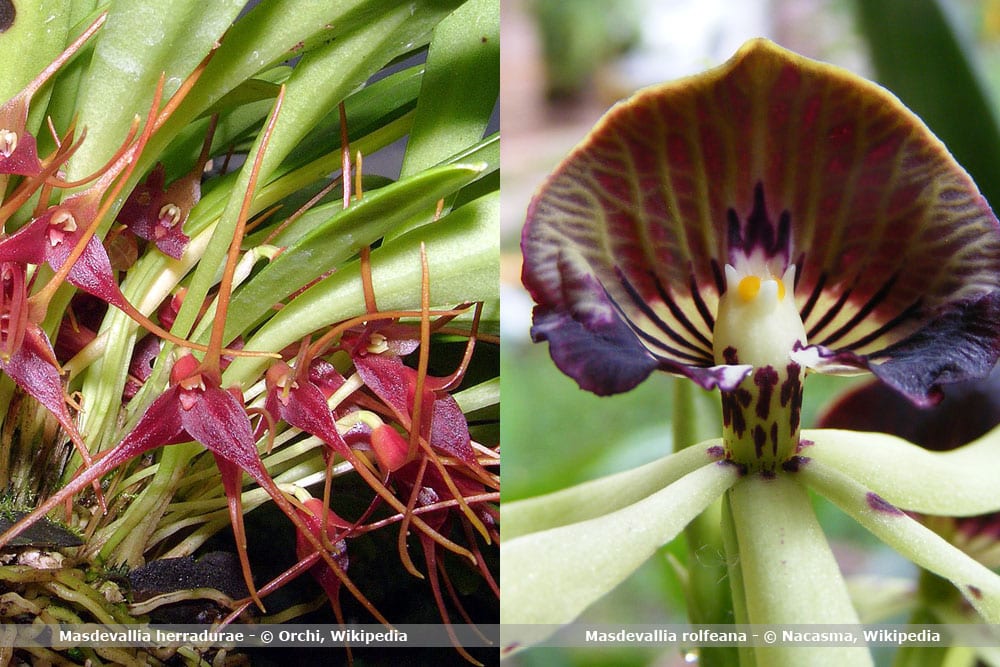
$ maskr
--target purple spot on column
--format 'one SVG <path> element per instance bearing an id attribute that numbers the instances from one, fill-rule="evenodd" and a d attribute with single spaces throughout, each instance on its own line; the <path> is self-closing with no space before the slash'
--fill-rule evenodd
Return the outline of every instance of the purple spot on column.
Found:
<path id="1" fill-rule="evenodd" d="M 763 453 L 763 449 L 766 442 L 766 434 L 762 426 L 758 424 L 754 427 L 753 435 L 755 450 L 757 458 L 761 458 Z"/>
<path id="2" fill-rule="evenodd" d="M 973 585 L 967 585 L 967 588 L 972 596 L 978 600 L 982 600 L 983 596 L 981 589 Z"/>
<path id="3" fill-rule="evenodd" d="M 739 404 L 744 408 L 748 407 L 752 401 L 754 395 L 749 391 L 745 389 L 737 389 L 734 394 Z"/>
<path id="4" fill-rule="evenodd" d="M 723 420 L 724 426 L 732 428 L 737 437 L 741 437 L 747 428 L 745 416 L 743 411 L 738 404 L 743 398 L 739 391 L 735 392 L 722 392 L 722 404 Z"/>
<path id="5" fill-rule="evenodd" d="M 787 365 L 786 372 L 788 376 L 782 384 L 780 394 L 780 402 L 783 407 L 800 391 L 801 383 L 800 375 L 801 367 L 796 362 L 792 362 Z"/>
<path id="6" fill-rule="evenodd" d="M 770 366 L 765 366 L 758 369 L 754 375 L 754 382 L 759 389 L 759 392 L 756 407 L 756 413 L 759 418 L 766 419 L 770 411 L 770 405 L 774 387 L 777 385 L 779 377 L 774 368 Z"/>

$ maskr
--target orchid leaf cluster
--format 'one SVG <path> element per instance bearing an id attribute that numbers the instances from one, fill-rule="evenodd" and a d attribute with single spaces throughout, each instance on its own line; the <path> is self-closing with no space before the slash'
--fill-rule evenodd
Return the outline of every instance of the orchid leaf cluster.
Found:
<path id="1" fill-rule="evenodd" d="M 408 591 L 421 591 L 442 622 L 496 622 L 499 483 L 497 419 L 498 203 L 499 136 L 489 129 L 498 94 L 498 8 L 483 0 L 309 2 L 150 2 L 131 0 L 104 5 L 84 2 L 17 3 L 16 17 L 0 34 L 0 96 L 9 100 L 0 107 L 0 484 L 3 490 L 0 580 L 4 621 L 139 623 L 192 605 L 200 611 L 187 622 L 284 622 L 325 607 L 335 624 L 357 618 L 392 626 L 386 580 L 368 581 L 373 557 Z M 218 583 L 131 596 L 128 573 L 189 569 L 205 553 L 219 566 Z M 400 176 L 374 174 L 363 160 L 406 138 Z M 140 648 L 99 657 L 126 665 L 151 657 Z M 266 577 L 256 563 L 261 554 L 276 555 L 285 572 Z M 282 543 L 257 527 L 262 513 L 290 537 Z M 273 605 L 269 596 L 283 587 L 299 596 Z M 476 664 L 476 651 L 455 641 L 454 652 Z M 182 648 L 177 659 L 203 665 L 202 656 Z M 453 564 L 464 570 L 461 591 L 450 580 Z M 68 659 L 99 660 L 93 649 Z M 235 558 L 211 556 L 220 547 Z"/>
<path id="2" fill-rule="evenodd" d="M 630 391 L 657 370 L 721 395 L 720 436 L 697 443 L 690 387 L 676 386 L 675 453 L 645 466 L 503 507 L 504 651 L 508 654 L 543 640 L 559 626 L 571 622 L 684 531 L 692 553 L 708 544 L 724 550 L 727 618 L 710 622 L 859 624 L 859 611 L 812 507 L 811 494 L 824 497 L 897 552 L 951 585 L 981 622 L 1000 623 L 1000 575 L 916 516 L 972 517 L 1000 510 L 997 461 L 1000 436 L 986 428 L 952 451 L 932 452 L 892 434 L 802 427 L 802 402 L 810 374 L 868 374 L 914 409 L 938 404 L 950 384 L 987 376 L 1000 356 L 1000 224 L 972 180 L 921 120 L 885 90 L 847 71 L 799 56 L 761 38 L 746 43 L 726 64 L 696 76 L 646 89 L 613 107 L 543 184 L 529 206 L 522 238 L 523 282 L 536 303 L 531 338 L 547 342 L 554 363 L 584 389 L 603 396 Z M 774 646 L 739 650 L 740 665 L 873 664 L 866 647 L 806 649 Z M 716 592 L 690 587 L 692 621 L 708 622 L 695 612 L 718 601 L 698 598 Z"/>

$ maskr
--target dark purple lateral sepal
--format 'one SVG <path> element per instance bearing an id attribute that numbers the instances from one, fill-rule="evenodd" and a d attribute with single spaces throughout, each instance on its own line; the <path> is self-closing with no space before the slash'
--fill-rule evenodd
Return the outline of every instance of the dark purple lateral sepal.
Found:
<path id="1" fill-rule="evenodd" d="M 816 427 L 881 432 L 895 435 L 927 449 L 942 451 L 955 449 L 984 435 L 1000 423 L 1000 367 L 995 367 L 992 373 L 985 379 L 954 384 L 944 388 L 944 400 L 932 408 L 919 408 L 904 396 L 877 380 L 853 388 L 838 397 L 818 418 Z"/>
<path id="2" fill-rule="evenodd" d="M 581 388 L 603 396 L 629 391 L 647 378 L 654 369 L 687 377 L 706 390 L 718 388 L 724 391 L 733 391 L 752 370 L 751 365 L 722 365 L 710 367 L 694 367 L 655 357 L 641 343 L 629 327 L 618 317 L 602 318 L 585 325 L 564 311 L 552 310 L 536 305 L 531 333 L 533 342 L 549 341 L 550 354 L 559 369 L 577 381 Z"/>
<path id="3" fill-rule="evenodd" d="M 997 323 L 1000 319 L 1000 292 L 993 291 L 976 299 L 951 303 L 925 326 L 910 336 L 880 352 L 877 356 L 889 358 L 885 363 L 868 365 L 876 376 L 905 395 L 917 405 L 928 406 L 938 403 L 942 396 L 940 385 L 981 378 L 988 375 L 1000 355 L 1000 336 L 997 331 Z"/>
<path id="4" fill-rule="evenodd" d="M 645 348 L 627 325 L 616 317 L 596 321 L 586 325 L 575 319 L 565 311 L 536 306 L 533 313 L 532 341 L 548 341 L 551 357 L 560 370 L 576 380 L 581 388 L 603 396 L 630 391 L 660 366 L 660 362 Z"/>
<path id="5" fill-rule="evenodd" d="M 836 374 L 858 369 L 868 369 L 880 380 L 902 394 L 914 404 L 921 407 L 936 405 L 942 398 L 941 385 L 983 378 L 989 374 L 1000 355 L 1000 335 L 997 331 L 997 324 L 1000 320 L 1000 292 L 994 291 L 969 300 L 953 302 L 943 307 L 921 328 L 906 338 L 872 355 L 860 355 L 848 350 L 839 350 L 813 345 L 797 348 L 792 355 L 795 360 L 815 371 Z"/>

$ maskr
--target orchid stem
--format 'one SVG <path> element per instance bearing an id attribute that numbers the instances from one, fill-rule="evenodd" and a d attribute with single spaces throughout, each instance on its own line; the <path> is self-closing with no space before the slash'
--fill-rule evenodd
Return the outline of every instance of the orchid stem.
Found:
<path id="1" fill-rule="evenodd" d="M 281 86 L 270 116 L 261 136 L 252 166 L 245 196 L 242 202 L 232 240 L 227 254 L 225 267 L 220 284 L 216 314 L 212 327 L 209 345 L 203 361 L 203 368 L 216 377 L 221 375 L 220 359 L 224 345 L 225 315 L 228 311 L 228 304 L 230 300 L 234 276 L 239 257 L 240 249 L 260 170 L 269 140 L 274 129 L 284 99 L 285 85 Z"/>

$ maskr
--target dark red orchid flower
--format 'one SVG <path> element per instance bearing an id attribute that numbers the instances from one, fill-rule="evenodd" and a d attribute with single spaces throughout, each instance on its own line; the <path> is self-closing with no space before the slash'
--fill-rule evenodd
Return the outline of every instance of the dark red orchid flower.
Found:
<path id="1" fill-rule="evenodd" d="M 360 331 L 346 331 L 340 345 L 349 352 L 357 372 L 367 387 L 393 411 L 395 417 L 404 428 L 410 430 L 417 395 L 418 371 L 404 364 L 403 356 L 412 353 L 420 345 L 419 334 L 410 327 L 389 324 L 363 327 Z M 436 378 L 425 374 L 420 391 L 421 406 L 419 432 L 430 445 L 472 467 L 479 467 L 471 442 L 464 413 L 447 390 L 454 378 Z"/>
<path id="2" fill-rule="evenodd" d="M 242 474 L 246 473 L 265 489 L 275 502 L 297 525 L 302 523 L 293 507 L 269 475 L 259 456 L 251 425 L 239 391 L 221 389 L 217 375 L 206 370 L 194 357 L 187 355 L 178 360 L 171 372 L 171 386 L 151 403 L 135 426 L 115 447 L 101 454 L 99 459 L 7 532 L 0 536 L 1 546 L 66 499 L 72 497 L 84 487 L 125 463 L 153 449 L 182 442 L 197 441 L 212 452 L 220 472 L 248 588 L 256 596 L 248 560 L 241 502 Z M 316 538 L 311 542 L 315 550 L 323 551 L 323 547 Z"/>
<path id="3" fill-rule="evenodd" d="M 28 288 L 24 265 L 13 262 L 0 262 L 0 369 L 27 393 L 33 397 L 53 415 L 70 438 L 86 465 L 92 464 L 92 458 L 69 412 L 59 365 L 50 341 L 31 313 L 31 307 L 26 294 Z"/>
<path id="4" fill-rule="evenodd" d="M 0 336 L 2 343 L 0 366 L 21 388 L 49 410 L 67 433 L 86 465 L 91 465 L 93 460 L 69 414 L 62 383 L 61 368 L 51 344 L 40 325 L 45 316 L 49 301 L 64 279 L 109 303 L 134 310 L 121 294 L 102 246 L 93 236 L 93 226 L 100 217 L 102 196 L 119 174 L 123 177 L 112 190 L 111 199 L 130 170 L 130 165 L 149 137 L 160 97 L 158 88 L 144 131 L 136 143 L 129 146 L 134 135 L 130 135 L 114 160 L 115 164 L 90 188 L 49 209 L 11 235 L 0 237 L 0 270 L 3 296 L 0 305 Z M 58 273 L 45 286 L 29 298 L 26 277 L 26 265 L 47 263 Z M 103 499 L 95 478 L 95 490 L 102 505 Z"/>
<path id="5" fill-rule="evenodd" d="M 190 240 L 182 229 L 192 209 L 201 197 L 201 176 L 210 154 L 211 144 L 217 119 L 213 116 L 204 142 L 201 154 L 190 172 L 172 182 L 170 186 L 165 188 L 165 172 L 162 164 L 158 164 L 147 177 L 145 182 L 137 186 L 129 196 L 119 212 L 117 219 L 138 237 L 154 243 L 161 252 L 175 259 L 180 259 Z"/>
<path id="6" fill-rule="evenodd" d="M 331 451 L 349 462 L 380 498 L 396 510 L 404 514 L 408 512 L 406 504 L 397 498 L 385 484 L 349 446 L 337 428 L 332 411 L 326 402 L 332 388 L 343 383 L 343 379 L 329 363 L 322 360 L 313 360 L 306 372 L 297 374 L 284 362 L 276 362 L 266 373 L 268 393 L 264 409 L 274 417 L 321 439 L 330 447 Z M 422 534 L 452 550 L 472 558 L 471 553 L 448 540 L 418 517 L 412 517 L 413 523 Z M 355 441 L 368 443 L 374 432 L 355 432 Z M 402 561 L 412 573 L 418 574 L 405 552 L 401 551 Z"/>
<path id="7" fill-rule="evenodd" d="M 183 224 L 191 208 L 200 196 L 200 188 L 187 188 L 187 199 L 190 203 L 183 208 L 173 201 L 178 197 L 171 195 L 170 190 L 164 190 L 165 174 L 162 165 L 157 165 L 150 173 L 144 183 L 136 187 L 123 205 L 117 219 L 138 237 L 154 243 L 165 254 L 176 259 L 180 258 L 190 239 L 182 230 Z M 179 184 L 188 185 L 188 179 L 184 178 L 175 182 L 170 189 Z"/>
<path id="8" fill-rule="evenodd" d="M 347 572 L 349 564 L 346 539 L 342 539 L 339 534 L 353 526 L 349 522 L 343 520 L 316 498 L 310 498 L 302 503 L 302 507 L 298 509 L 299 514 L 308 529 L 317 537 L 323 537 L 334 544 L 334 557 L 341 571 Z M 323 589 L 329 600 L 338 622 L 343 623 L 343 617 L 339 601 L 339 595 L 342 584 L 342 579 L 324 563 L 317 562 L 308 569 L 310 573 Z M 297 533 L 296 542 L 296 551 L 298 558 L 304 559 L 315 553 L 310 541 L 301 533 Z"/>
<path id="9" fill-rule="evenodd" d="M 461 512 L 456 513 L 454 507 L 429 509 L 441 501 L 452 497 L 456 488 L 463 498 L 471 498 L 485 493 L 486 489 L 482 482 L 457 474 L 446 480 L 438 469 L 428 465 L 425 460 L 408 462 L 394 471 L 392 477 L 398 484 L 402 493 L 409 497 L 411 509 L 429 508 L 418 516 L 440 534 L 449 534 L 453 516 L 463 520 L 466 536 L 472 548 L 477 570 L 499 598 L 499 586 L 490 572 L 470 526 Z M 474 625 L 462 604 L 446 571 L 438 558 L 438 545 L 427 533 L 421 532 L 417 534 L 425 558 L 430 586 L 442 620 L 455 648 L 461 655 L 474 664 L 479 664 L 461 645 L 454 633 L 441 588 L 442 580 L 452 602 L 467 624 Z M 372 441 L 380 460 L 399 460 L 406 456 L 408 443 L 390 427 L 381 427 L 374 430 Z M 492 515 L 483 510 L 483 517 L 489 525 L 493 525 Z"/>
<path id="10" fill-rule="evenodd" d="M 93 23 L 23 89 L 12 98 L 0 106 L 0 175 L 20 175 L 32 177 L 42 175 L 42 164 L 38 156 L 36 139 L 26 128 L 31 99 L 53 74 L 75 55 L 87 40 L 96 33 L 106 19 L 106 13 L 102 13 Z"/>
<path id="11" fill-rule="evenodd" d="M 281 89 L 252 167 L 250 182 L 230 247 L 220 287 L 218 313 L 204 360 L 199 362 L 190 355 L 182 356 L 171 369 L 170 386 L 148 406 L 133 429 L 126 434 L 121 441 L 59 491 L 0 536 L 1 547 L 85 487 L 117 467 L 150 450 L 182 442 L 197 441 L 212 452 L 221 475 L 247 586 L 258 603 L 248 560 L 241 502 L 243 472 L 247 473 L 279 506 L 356 598 L 382 623 L 388 623 L 345 575 L 317 537 L 305 525 L 295 509 L 270 476 L 259 456 L 251 424 L 238 389 L 226 390 L 221 387 L 224 322 L 240 247 L 259 168 L 285 92 Z M 102 246 L 92 239 L 100 195 L 93 188 L 70 199 L 0 242 L 0 257 L 11 255 L 10 262 L 49 262 L 73 283 L 117 306 L 115 295 L 120 295 Z M 143 146 L 155 122 L 152 114 L 136 146 Z M 153 115 L 159 104 L 159 91 L 153 105 Z M 89 225 L 82 233 L 80 220 Z"/>

